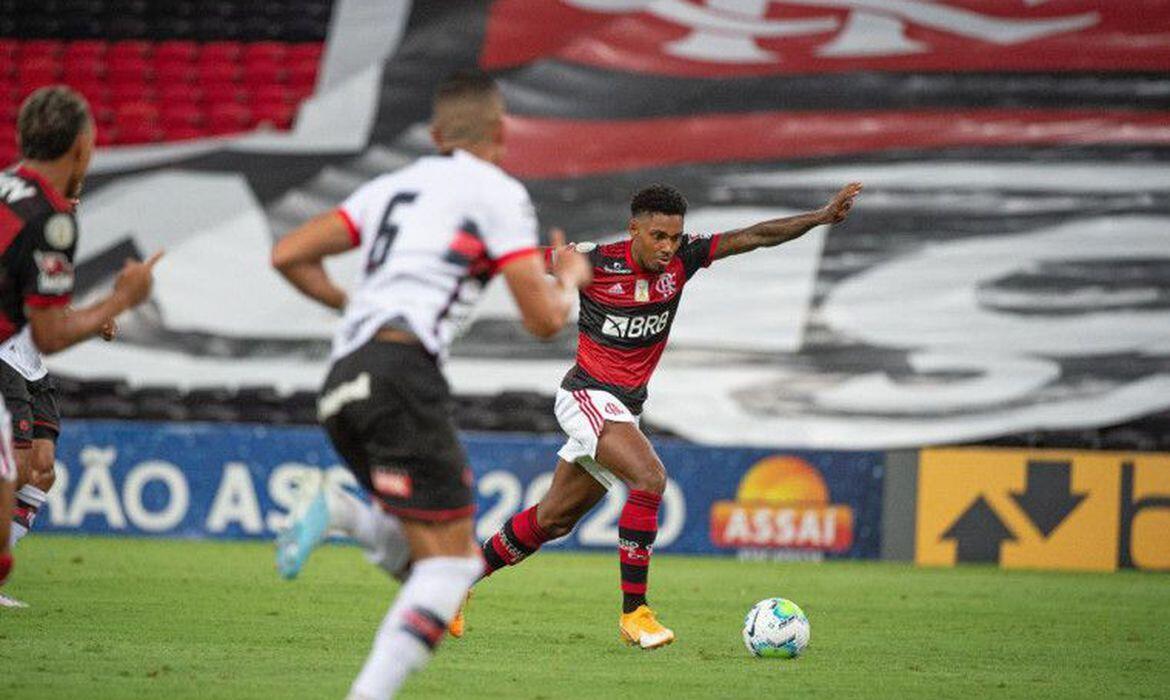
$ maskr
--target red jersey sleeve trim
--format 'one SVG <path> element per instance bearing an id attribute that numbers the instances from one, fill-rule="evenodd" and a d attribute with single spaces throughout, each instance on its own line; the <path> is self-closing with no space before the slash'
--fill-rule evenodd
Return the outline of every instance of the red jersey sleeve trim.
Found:
<path id="1" fill-rule="evenodd" d="M 534 247 L 513 250 L 494 261 L 494 265 L 497 270 L 514 261 L 532 255 L 539 254 L 541 249 Z"/>
<path id="2" fill-rule="evenodd" d="M 24 299 L 26 305 L 36 308 L 47 308 L 66 305 L 71 301 L 71 295 L 53 296 L 33 294 L 27 294 Z"/>
<path id="3" fill-rule="evenodd" d="M 704 267 L 708 267 L 715 259 L 716 249 L 722 234 L 713 234 L 710 239 L 710 245 L 707 258 L 703 266 Z"/>
<path id="4" fill-rule="evenodd" d="M 335 210 L 347 227 L 351 243 L 354 248 L 359 247 L 361 243 L 360 231 L 348 213 L 339 207 Z"/>

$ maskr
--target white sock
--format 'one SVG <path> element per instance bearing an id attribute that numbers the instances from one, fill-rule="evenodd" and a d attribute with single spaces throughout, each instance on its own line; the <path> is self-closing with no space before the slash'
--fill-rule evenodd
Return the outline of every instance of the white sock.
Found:
<path id="1" fill-rule="evenodd" d="M 341 489 L 330 489 L 326 493 L 330 515 L 331 525 L 360 544 L 364 548 L 367 560 L 381 568 L 394 578 L 402 579 L 410 561 L 409 547 L 399 520 L 393 516 Z"/>
<path id="2" fill-rule="evenodd" d="M 10 551 L 28 532 L 28 529 L 21 524 L 13 521 L 10 527 L 9 547 Z"/>
<path id="3" fill-rule="evenodd" d="M 447 626 L 458 610 L 470 588 L 480 576 L 483 566 L 480 556 L 466 557 L 437 557 L 425 559 L 415 563 L 409 577 L 399 592 L 394 603 L 377 632 L 371 653 L 351 689 L 351 697 L 375 700 L 388 700 L 397 692 L 410 674 L 424 666 L 432 654 L 435 646 L 446 633 Z"/>
<path id="4" fill-rule="evenodd" d="M 28 522 L 29 528 L 18 522 L 13 521 L 11 525 L 9 544 L 10 548 L 15 546 L 28 532 L 36 516 L 47 500 L 47 494 L 42 490 L 30 484 L 24 484 L 15 494 L 17 505 L 23 505 L 32 509 Z"/>

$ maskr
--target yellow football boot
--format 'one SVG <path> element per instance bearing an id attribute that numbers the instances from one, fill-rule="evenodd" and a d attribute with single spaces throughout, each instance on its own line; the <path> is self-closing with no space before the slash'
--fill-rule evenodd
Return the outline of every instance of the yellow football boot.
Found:
<path id="1" fill-rule="evenodd" d="M 621 637 L 627 644 L 636 645 L 643 649 L 655 649 L 672 643 L 675 639 L 674 632 L 660 624 L 657 620 L 654 612 L 647 605 L 642 605 L 630 613 L 623 613 L 620 618 L 619 625 Z"/>

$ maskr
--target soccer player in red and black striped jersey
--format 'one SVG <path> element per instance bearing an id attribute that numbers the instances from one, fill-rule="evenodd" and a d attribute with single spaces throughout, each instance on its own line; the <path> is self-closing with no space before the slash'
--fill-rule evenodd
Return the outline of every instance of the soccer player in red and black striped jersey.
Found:
<path id="1" fill-rule="evenodd" d="M 86 100 L 65 86 L 54 86 L 37 89 L 23 103 L 16 119 L 22 162 L 0 173 L 0 341 L 8 340 L 28 324 L 34 345 L 43 353 L 52 354 L 101 333 L 118 314 L 146 300 L 152 286 L 152 269 L 161 253 L 145 263 L 128 262 L 116 280 L 114 290 L 103 299 L 83 309 L 69 308 L 74 282 L 73 256 L 77 243 L 77 227 L 73 212 L 94 149 L 94 126 Z M 10 416 L 0 401 L 0 584 L 11 566 L 10 537 L 15 471 L 11 450 Z"/>
<path id="2" fill-rule="evenodd" d="M 625 483 L 630 492 L 619 519 L 619 551 L 623 605 L 618 625 L 624 641 L 648 650 L 674 641 L 674 633 L 659 623 L 646 598 L 651 553 L 656 536 L 660 501 L 667 481 L 665 468 L 639 427 L 639 419 L 647 394 L 647 384 L 663 352 L 685 284 L 697 272 L 719 259 L 794 240 L 816 226 L 844 221 L 862 187 L 855 182 L 842 188 L 822 209 L 708 237 L 683 235 L 686 198 L 672 186 L 654 185 L 641 190 L 632 198 L 628 240 L 603 245 L 577 244 L 576 250 L 587 253 L 593 265 L 593 282 L 580 290 L 578 358 L 557 392 L 555 415 L 569 439 L 558 453 L 559 460 L 549 492 L 538 504 L 516 515 L 482 546 L 488 573 L 504 566 L 517 564 L 549 540 L 564 536 L 603 496 L 615 478 Z"/>

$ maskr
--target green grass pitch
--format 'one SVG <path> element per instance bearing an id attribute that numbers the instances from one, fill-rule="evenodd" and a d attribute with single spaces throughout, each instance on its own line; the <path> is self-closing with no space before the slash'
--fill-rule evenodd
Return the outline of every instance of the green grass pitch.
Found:
<path id="1" fill-rule="evenodd" d="M 652 601 L 680 639 L 667 649 L 644 653 L 617 642 L 618 569 L 615 555 L 544 553 L 481 584 L 471 605 L 467 638 L 445 641 L 436 660 L 406 687 L 404 698 L 600 698 L 897 697 L 1170 697 L 1170 578 L 1131 572 L 1108 575 L 1003 572 L 988 568 L 930 570 L 880 563 L 778 564 L 658 555 L 652 573 Z M 32 604 L 28 610 L 0 610 L 0 697 L 27 699 L 242 699 L 343 698 L 395 588 L 352 547 L 327 547 L 317 552 L 299 581 L 278 581 L 267 545 L 34 536 L 20 544 L 16 577 L 5 591 Z M 780 595 L 796 600 L 810 616 L 813 641 L 805 656 L 794 661 L 752 659 L 741 645 L 742 616 L 757 599 Z"/>

